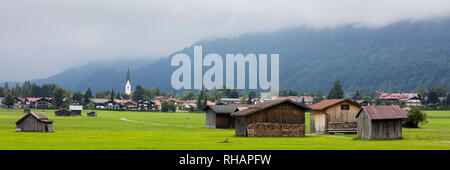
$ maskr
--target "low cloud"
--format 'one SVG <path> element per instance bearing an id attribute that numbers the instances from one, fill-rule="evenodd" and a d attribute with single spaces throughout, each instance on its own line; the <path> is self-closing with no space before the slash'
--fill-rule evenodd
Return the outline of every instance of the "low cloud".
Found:
<path id="1" fill-rule="evenodd" d="M 169 54 L 201 40 L 228 37 L 235 37 L 246 33 L 269 32 L 281 29 L 302 26 L 318 29 L 346 25 L 350 24 L 361 27 L 379 28 L 403 20 L 415 21 L 433 18 L 447 17 L 450 13 L 450 1 L 446 0 L 349 0 L 331 1 L 319 0 L 293 1 L 281 0 L 261 1 L 239 0 L 194 0 L 190 1 L 168 0 L 63 0 L 20 0 L 14 1 L 0 0 L 0 81 L 22 81 L 26 79 L 44 78 L 68 68 L 95 60 L 111 60 L 123 58 L 137 58 L 141 57 L 156 58 L 164 57 Z"/>

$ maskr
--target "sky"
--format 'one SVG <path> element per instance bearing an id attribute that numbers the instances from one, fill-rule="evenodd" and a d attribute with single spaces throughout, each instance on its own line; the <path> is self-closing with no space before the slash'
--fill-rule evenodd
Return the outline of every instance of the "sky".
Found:
<path id="1" fill-rule="evenodd" d="M 0 82 L 7 81 L 21 81 L 48 77 L 69 68 L 78 66 L 92 61 L 113 60 L 128 58 L 161 58 L 189 46 L 198 41 L 219 38 L 233 38 L 243 34 L 270 32 L 288 28 L 303 27 L 314 29 L 330 28 L 346 25 L 352 25 L 356 27 L 380 28 L 399 21 L 416 21 L 437 18 L 444 18 L 450 16 L 450 0 L 442 0 L 306 0 L 291 1 L 283 0 L 129 0 L 0 0 Z"/>

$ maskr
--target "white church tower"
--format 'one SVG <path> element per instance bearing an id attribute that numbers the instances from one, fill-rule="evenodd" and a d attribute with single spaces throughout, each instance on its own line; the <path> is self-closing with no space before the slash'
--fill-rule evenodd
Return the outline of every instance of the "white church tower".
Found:
<path id="1" fill-rule="evenodd" d="M 128 66 L 128 69 L 126 81 L 125 90 L 125 94 L 130 95 L 131 95 L 131 89 L 130 74 L 130 69 Z"/>

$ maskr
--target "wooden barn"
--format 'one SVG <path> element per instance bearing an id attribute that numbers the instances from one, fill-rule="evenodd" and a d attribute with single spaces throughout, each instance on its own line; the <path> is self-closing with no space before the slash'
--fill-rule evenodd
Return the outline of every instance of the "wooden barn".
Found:
<path id="1" fill-rule="evenodd" d="M 55 114 L 55 116 L 72 116 L 73 113 L 70 111 L 66 109 L 60 109 L 54 112 Z"/>
<path id="2" fill-rule="evenodd" d="M 70 104 L 69 109 L 72 113 L 73 116 L 81 116 L 81 113 L 83 109 L 83 106 L 71 105 Z"/>
<path id="3" fill-rule="evenodd" d="M 91 112 L 87 112 L 87 116 L 90 117 L 96 117 L 97 116 L 95 112 L 93 111 L 89 111 Z"/>
<path id="4" fill-rule="evenodd" d="M 268 137 L 291 136 L 300 137 L 305 135 L 305 111 L 310 109 L 309 107 L 293 101 L 289 99 L 284 99 L 282 100 L 273 100 L 249 106 L 248 109 L 233 113 L 232 115 L 235 120 L 235 130 L 236 136 L 253 137 Z"/>
<path id="5" fill-rule="evenodd" d="M 235 124 L 234 120 L 231 115 L 233 113 L 239 111 L 238 107 L 234 106 L 218 105 L 208 105 L 202 110 L 207 112 L 206 113 L 206 128 L 220 128 L 225 129 L 234 128 Z"/>
<path id="6" fill-rule="evenodd" d="M 357 125 L 355 117 L 361 107 L 360 103 L 347 99 L 332 99 L 328 100 L 325 100 L 310 106 L 311 110 L 310 119 L 310 133 L 357 133 Z"/>
<path id="7" fill-rule="evenodd" d="M 356 116 L 357 121 L 358 125 L 358 138 L 368 140 L 376 140 L 399 139 L 402 137 L 402 126 L 403 120 L 407 118 L 406 112 L 396 105 L 390 106 L 363 106 L 360 110 Z"/>
<path id="8" fill-rule="evenodd" d="M 19 132 L 53 132 L 54 130 L 53 125 L 53 121 L 48 119 L 45 115 L 39 112 L 28 112 L 26 115 L 16 122 L 16 131 Z"/>

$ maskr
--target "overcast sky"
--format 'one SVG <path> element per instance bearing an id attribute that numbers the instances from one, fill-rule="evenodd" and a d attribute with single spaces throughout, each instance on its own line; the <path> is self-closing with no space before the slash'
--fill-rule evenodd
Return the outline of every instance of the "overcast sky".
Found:
<path id="1" fill-rule="evenodd" d="M 0 81 L 22 81 L 28 79 L 43 78 L 48 77 L 71 67 L 78 66 L 90 61 L 111 59 L 148 57 L 153 58 L 164 57 L 171 53 L 184 48 L 200 40 L 228 37 L 234 37 L 247 33 L 275 31 L 281 29 L 302 26 L 310 27 L 314 29 L 339 26 L 349 24 L 366 27 L 379 28 L 401 20 L 409 20 L 414 21 L 432 18 L 447 17 L 450 13 L 450 0 L 327 0 L 286 1 L 278 0 L 269 1 L 257 0 L 250 1 L 242 0 L 98 0 L 0 0 Z"/>

